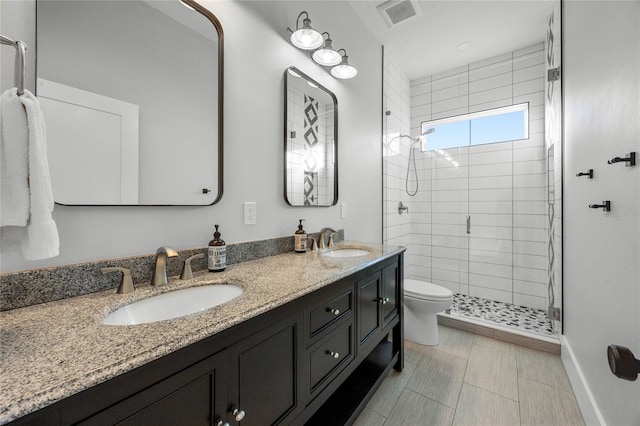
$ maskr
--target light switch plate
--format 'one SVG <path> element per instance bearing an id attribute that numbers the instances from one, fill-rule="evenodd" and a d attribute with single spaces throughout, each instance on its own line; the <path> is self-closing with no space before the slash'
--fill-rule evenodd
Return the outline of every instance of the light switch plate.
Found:
<path id="1" fill-rule="evenodd" d="M 244 202 L 244 225 L 253 225 L 257 223 L 257 206 L 256 202 Z"/>
<path id="2" fill-rule="evenodd" d="M 341 218 L 344 219 L 347 217 L 347 204 L 341 204 Z"/>

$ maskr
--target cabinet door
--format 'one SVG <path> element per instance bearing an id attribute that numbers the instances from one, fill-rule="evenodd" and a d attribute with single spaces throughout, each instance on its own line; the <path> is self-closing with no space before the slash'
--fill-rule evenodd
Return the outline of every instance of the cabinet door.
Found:
<path id="1" fill-rule="evenodd" d="M 297 413 L 299 397 L 296 375 L 299 357 L 302 352 L 300 347 L 301 339 L 300 321 L 296 318 L 281 322 L 247 338 L 229 349 L 231 369 L 236 376 L 230 381 L 229 404 L 228 409 L 230 424 L 238 420 L 243 426 L 254 425 L 269 425 L 281 423 L 293 413 Z M 234 415 L 234 409 L 239 411 Z"/>
<path id="2" fill-rule="evenodd" d="M 358 338 L 361 345 L 364 343 L 381 328 L 381 322 L 379 304 L 380 306 L 381 273 L 377 272 L 357 282 L 358 292 L 358 299 L 357 303 L 358 309 Z"/>
<path id="3" fill-rule="evenodd" d="M 222 352 L 206 359 L 132 396 L 86 420 L 79 424 L 96 425 L 140 425 L 145 424 L 154 425 L 210 425 L 217 421 L 226 419 L 226 353 Z"/>
<path id="4" fill-rule="evenodd" d="M 397 312 L 397 303 L 399 295 L 398 292 L 398 284 L 399 280 L 398 267 L 397 263 L 383 269 L 382 274 L 382 316 L 384 324 L 385 325 L 394 318 Z"/>

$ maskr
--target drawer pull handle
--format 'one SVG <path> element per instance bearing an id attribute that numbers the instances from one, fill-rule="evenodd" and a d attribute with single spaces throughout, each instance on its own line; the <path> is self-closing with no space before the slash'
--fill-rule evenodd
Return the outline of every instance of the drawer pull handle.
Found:
<path id="1" fill-rule="evenodd" d="M 328 351 L 328 354 L 335 359 L 337 359 L 341 356 L 340 355 L 338 352 Z"/>
<path id="2" fill-rule="evenodd" d="M 334 315 L 337 316 L 340 314 L 340 310 L 338 309 L 332 308 L 334 309 L 330 308 L 328 308 L 326 309 Z"/>
<path id="3" fill-rule="evenodd" d="M 234 416 L 235 420 L 239 422 L 239 421 L 243 420 L 246 414 L 244 410 L 240 410 L 236 408 L 232 411 L 232 415 Z"/>

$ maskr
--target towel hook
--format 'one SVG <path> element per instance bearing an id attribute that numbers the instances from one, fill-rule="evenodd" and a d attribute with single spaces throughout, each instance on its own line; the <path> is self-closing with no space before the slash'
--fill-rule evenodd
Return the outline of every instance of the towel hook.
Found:
<path id="1" fill-rule="evenodd" d="M 620 162 L 624 162 L 627 167 L 636 165 L 636 152 L 631 152 L 627 155 L 628 156 L 623 158 L 619 157 L 615 157 L 607 161 L 608 164 L 614 164 Z"/>
<path id="2" fill-rule="evenodd" d="M 15 70 L 14 81 L 18 96 L 24 95 L 24 80 L 26 48 L 26 43 L 19 40 L 15 41 L 5 36 L 0 35 L 0 44 L 13 46 L 16 50 L 15 61 Z"/>

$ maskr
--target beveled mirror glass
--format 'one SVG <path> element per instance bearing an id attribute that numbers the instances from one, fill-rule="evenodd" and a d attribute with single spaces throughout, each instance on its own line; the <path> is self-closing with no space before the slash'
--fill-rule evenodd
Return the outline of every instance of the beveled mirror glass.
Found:
<path id="1" fill-rule="evenodd" d="M 338 199 L 338 158 L 337 154 L 338 132 L 338 109 L 335 95 L 295 67 L 290 67 L 285 72 L 285 112 L 284 116 L 285 168 L 285 200 L 289 205 L 304 207 L 313 206 L 324 207 L 336 205 Z"/>
<path id="2" fill-rule="evenodd" d="M 37 4 L 37 91 L 47 126 L 52 184 L 56 202 L 65 205 L 211 205 L 220 200 L 223 190 L 223 108 L 223 36 L 221 24 L 212 13 L 193 0 L 171 1 L 39 0 Z"/>

